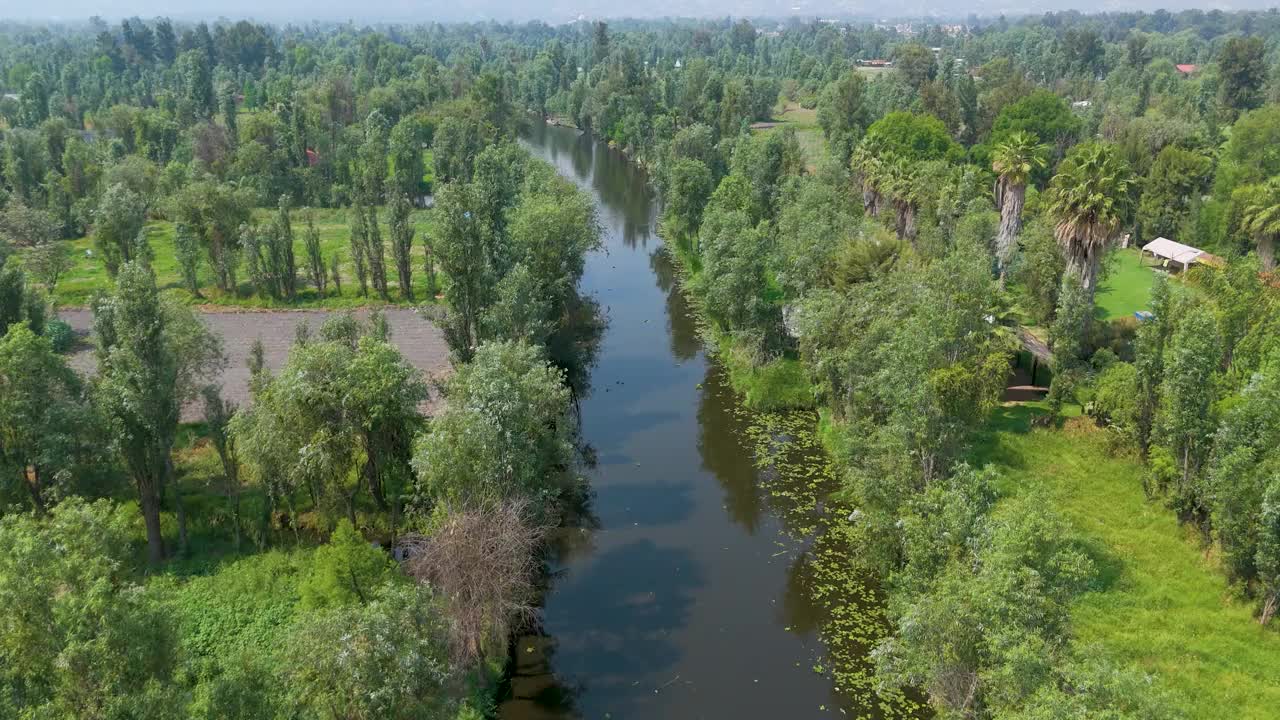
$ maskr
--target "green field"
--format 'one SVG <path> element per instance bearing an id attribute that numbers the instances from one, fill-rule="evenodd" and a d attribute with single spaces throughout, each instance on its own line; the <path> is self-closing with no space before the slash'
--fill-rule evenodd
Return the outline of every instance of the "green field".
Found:
<path id="1" fill-rule="evenodd" d="M 1135 248 L 1114 250 L 1106 261 L 1104 273 L 1097 290 L 1095 312 L 1100 319 L 1110 320 L 1131 316 L 1136 311 L 1148 309 L 1151 288 L 1158 271 L 1142 259 L 1140 251 Z"/>
<path id="2" fill-rule="evenodd" d="M 306 221 L 304 211 L 296 211 L 291 215 L 295 239 L 295 256 L 300 278 L 298 300 L 292 304 L 255 296 L 243 265 L 239 273 L 240 292 L 235 294 L 220 293 L 214 286 L 214 279 L 207 258 L 202 258 L 198 275 L 203 298 L 194 298 L 185 292 L 175 257 L 173 243 L 173 223 L 166 221 L 153 221 L 148 224 L 148 236 L 154 255 L 153 265 L 161 289 L 179 289 L 195 303 L 225 306 L 254 307 L 340 308 L 377 303 L 376 296 L 370 290 L 371 298 L 361 297 L 351 260 L 350 233 L 345 210 L 312 209 L 320 236 L 326 265 L 334 253 L 339 253 L 342 291 L 339 296 L 330 283 L 327 297 L 321 297 L 305 279 L 306 254 L 304 240 Z M 57 283 L 54 299 L 61 307 L 77 307 L 86 305 L 95 293 L 109 289 L 111 280 L 95 250 L 92 256 L 86 252 L 93 250 L 92 238 L 86 237 L 71 241 L 75 265 Z M 416 210 L 413 219 L 417 230 L 414 244 L 413 283 L 417 302 L 428 300 L 428 279 L 423 270 L 424 259 L 422 241 L 429 229 L 429 212 Z M 401 301 L 388 231 L 384 223 L 380 231 L 384 242 L 388 281 L 393 302 Z M 257 209 L 253 218 L 261 224 L 269 222 L 275 211 L 268 209 Z"/>
<path id="3" fill-rule="evenodd" d="M 1223 575 L 1198 540 L 1161 502 L 1146 500 L 1141 483 L 1143 469 L 1137 460 L 1113 457 L 1107 450 L 1104 433 L 1084 419 L 1071 420 L 1063 430 L 1029 429 L 1035 406 L 1003 407 L 977 449 L 977 461 L 998 466 L 1010 495 L 1035 486 L 1045 487 L 1057 508 L 1084 534 L 1101 573 L 1101 588 L 1080 598 L 1073 611 L 1074 631 L 1082 648 L 1093 645 L 1156 676 L 1192 718 L 1232 718 L 1238 720 L 1274 718 L 1280 705 L 1280 631 L 1261 627 L 1252 616 L 1252 604 L 1234 597 Z"/>

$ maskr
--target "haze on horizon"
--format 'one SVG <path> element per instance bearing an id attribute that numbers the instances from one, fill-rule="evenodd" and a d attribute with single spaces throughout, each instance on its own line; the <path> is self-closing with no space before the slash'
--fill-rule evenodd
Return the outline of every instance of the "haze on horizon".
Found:
<path id="1" fill-rule="evenodd" d="M 1041 3 L 1028 0 L 997 0 L 979 5 L 957 0 L 911 0 L 890 5 L 853 0 L 658 0 L 637 4 L 606 0 L 475 0 L 461 3 L 413 0 L 282 0 L 173 0 L 51 0 L 36 3 L 4 0 L 0 4 L 0 20 L 55 21 L 83 20 L 97 15 L 109 21 L 131 16 L 146 17 L 166 16 L 176 20 L 251 19 L 273 22 L 340 21 L 373 22 L 459 22 L 488 20 L 566 22 L 580 17 L 599 18 L 719 17 L 829 17 L 884 18 L 918 17 L 963 18 L 975 13 L 983 17 L 1027 15 L 1051 11 L 1076 10 L 1083 12 L 1179 10 L 1193 9 L 1230 11 L 1263 9 L 1273 4 L 1267 0 L 1230 0 L 1205 3 L 1191 0 L 1050 0 Z"/>

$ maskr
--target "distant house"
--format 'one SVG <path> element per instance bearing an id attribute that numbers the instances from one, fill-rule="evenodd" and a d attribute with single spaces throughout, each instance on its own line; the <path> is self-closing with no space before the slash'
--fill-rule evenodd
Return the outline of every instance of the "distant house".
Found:
<path id="1" fill-rule="evenodd" d="M 1188 76 L 1198 72 L 1198 65 L 1192 64 L 1178 64 L 1174 67 L 1181 75 Z"/>
<path id="2" fill-rule="evenodd" d="M 869 60 L 858 61 L 860 65 L 866 67 L 882 68 L 891 67 L 893 63 L 891 60 L 881 59 L 873 59 Z"/>
<path id="3" fill-rule="evenodd" d="M 1076 101 L 1072 103 L 1072 107 L 1076 109 L 1086 109 L 1091 108 L 1092 104 L 1091 100 L 1084 100 Z"/>
<path id="4" fill-rule="evenodd" d="M 309 166 L 314 167 L 319 163 L 320 159 L 319 153 L 308 147 L 305 152 Z"/>

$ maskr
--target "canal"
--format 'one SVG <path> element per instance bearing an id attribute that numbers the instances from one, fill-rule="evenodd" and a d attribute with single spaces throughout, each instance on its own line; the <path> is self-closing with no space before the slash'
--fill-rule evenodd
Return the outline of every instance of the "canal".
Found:
<path id="1" fill-rule="evenodd" d="M 769 469 L 760 469 L 751 435 L 754 419 L 741 408 L 704 348 L 656 229 L 658 207 L 642 173 L 622 155 L 574 130 L 535 123 L 523 134 L 525 145 L 595 197 L 603 230 L 604 247 L 589 257 L 581 291 L 597 300 L 607 319 L 588 393 L 581 403 L 582 433 L 596 460 L 588 472 L 592 490 L 589 520 L 564 530 L 556 551 L 542 625 L 537 634 L 517 638 L 514 651 L 516 671 L 499 713 L 508 720 L 544 718 L 677 719 L 709 718 L 768 719 L 880 714 L 854 705 L 823 669 L 825 654 L 818 632 L 822 611 L 811 602 L 806 586 L 806 558 L 812 547 L 812 529 L 795 526 L 781 494 L 767 490 Z"/>

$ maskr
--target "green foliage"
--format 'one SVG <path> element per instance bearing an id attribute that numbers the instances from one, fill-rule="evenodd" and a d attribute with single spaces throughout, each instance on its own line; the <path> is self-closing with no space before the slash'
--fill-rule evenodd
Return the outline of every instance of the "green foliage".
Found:
<path id="1" fill-rule="evenodd" d="M 834 157 L 844 164 L 859 141 L 867 124 L 867 113 L 864 103 L 865 82 L 857 70 L 849 70 L 832 83 L 823 88 L 817 107 L 817 119 Z"/>
<path id="2" fill-rule="evenodd" d="M 322 327 L 319 339 L 295 345 L 280 372 L 255 386 L 255 404 L 233 417 L 229 431 L 252 478 L 272 489 L 273 497 L 286 499 L 304 488 L 329 512 L 344 515 L 355 525 L 355 499 L 366 489 L 380 510 L 389 510 L 406 490 L 410 479 L 408 465 L 411 439 L 421 421 L 417 407 L 428 397 L 425 383 L 387 338 L 370 331 L 357 338 L 358 327 L 344 333 L 336 320 Z M 284 458 L 299 458 L 292 465 Z"/>
<path id="3" fill-rule="evenodd" d="M 1219 101 L 1231 118 L 1240 112 L 1253 109 L 1262 104 L 1262 89 L 1267 77 L 1267 65 L 1264 56 L 1265 49 L 1262 38 L 1256 37 L 1235 37 L 1228 39 L 1221 49 L 1218 60 L 1220 78 Z"/>
<path id="4" fill-rule="evenodd" d="M 429 588 L 421 584 L 389 587 L 382 597 L 367 604 L 352 605 L 317 613 L 303 620 L 292 634 L 285 649 L 286 664 L 283 668 L 289 704 L 317 718 L 379 717 L 394 720 L 443 720 L 453 717 L 457 704 L 451 693 L 455 675 L 447 653 L 447 628 L 437 600 Z"/>
<path id="5" fill-rule="evenodd" d="M 34 333 L 24 324 L 12 326 L 0 342 L 0 461 L 14 488 L 7 494 L 12 499 L 30 503 L 37 514 L 43 513 L 48 505 L 56 500 L 78 464 L 92 460 L 88 438 L 93 428 L 92 413 L 87 406 L 80 379 L 56 352 L 51 341 Z"/>
<path id="6" fill-rule="evenodd" d="M 384 550 L 365 541 L 346 519 L 339 521 L 328 543 L 317 549 L 312 555 L 310 568 L 299 584 L 301 607 L 308 610 L 339 607 L 355 604 L 367 604 L 375 600 L 385 584 L 397 576 L 395 564 Z"/>
<path id="7" fill-rule="evenodd" d="M 92 504 L 71 500 L 54 507 L 46 521 L 22 514 L 0 517 L 0 601 L 6 609 L 0 621 L 0 710 L 8 717 L 64 717 L 103 718 L 129 717 L 131 712 L 155 704 L 180 702 L 170 683 L 175 667 L 174 629 L 154 597 L 130 581 L 126 562 L 131 534 L 129 522 L 105 500 Z"/>
<path id="8" fill-rule="evenodd" d="M 1029 133 L 1041 144 L 1055 148 L 1054 159 L 1061 158 L 1063 152 L 1075 142 L 1083 129 L 1081 120 L 1073 114 L 1067 104 L 1061 97 L 1046 89 L 1037 89 L 1026 96 L 1002 108 L 993 123 L 989 142 L 993 147 L 1005 142 L 1014 134 L 1020 132 Z M 1040 173 L 1032 173 L 1037 183 L 1041 183 L 1048 177 Z"/>
<path id="9" fill-rule="evenodd" d="M 1170 145 L 1159 152 L 1144 184 L 1136 218 L 1140 228 L 1140 237 L 1148 240 L 1161 236 L 1174 238 L 1192 236 L 1187 225 L 1191 215 L 1192 203 L 1208 185 L 1212 164 L 1210 159 L 1200 154 Z"/>
<path id="10" fill-rule="evenodd" d="M 484 506 L 514 498 L 530 498 L 540 512 L 553 512 L 566 491 L 573 489 L 571 436 L 574 428 L 569 414 L 570 398 L 561 371 L 547 364 L 540 349 L 520 342 L 492 342 L 481 345 L 472 361 L 464 365 L 445 384 L 446 408 L 417 440 L 413 463 L 417 476 L 418 506 L 425 508 L 435 505 L 450 507 Z"/>
<path id="11" fill-rule="evenodd" d="M 921 115 L 903 111 L 888 114 L 874 123 L 867 129 L 863 142 L 878 155 L 900 158 L 909 162 L 920 162 L 954 157 L 959 150 L 941 120 L 929 115 Z"/>

